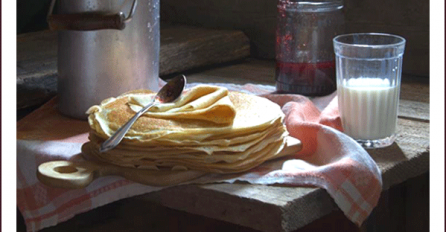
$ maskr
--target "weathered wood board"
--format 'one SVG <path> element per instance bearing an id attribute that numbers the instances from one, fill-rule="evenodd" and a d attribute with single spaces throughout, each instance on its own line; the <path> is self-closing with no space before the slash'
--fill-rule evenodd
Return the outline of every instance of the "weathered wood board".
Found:
<path id="1" fill-rule="evenodd" d="M 219 64 L 244 58 L 250 56 L 250 49 L 249 40 L 243 32 L 231 30 L 215 30 L 192 27 L 178 26 L 171 26 L 163 25 L 161 32 L 160 65 L 160 76 L 166 75 L 208 65 Z"/>
<path id="2" fill-rule="evenodd" d="M 138 213 L 144 211 L 140 206 L 149 207 L 159 204 L 177 210 L 228 222 L 261 231 L 294 231 L 339 209 L 325 190 L 319 188 L 270 186 L 254 185 L 240 183 L 227 184 L 190 185 L 174 187 L 136 197 L 119 203 L 120 207 L 124 208 L 112 215 L 112 220 L 99 217 L 95 220 L 104 220 L 95 223 L 90 227 L 92 231 L 101 231 L 101 228 L 111 228 L 116 220 L 122 223 L 129 223 L 130 218 L 136 221 L 137 226 L 128 224 L 129 228 L 133 228 L 146 225 L 141 224 L 141 220 L 147 222 L 147 219 L 139 218 Z M 385 149 L 371 150 L 370 154 L 375 160 L 382 171 L 383 175 L 384 191 L 406 180 L 424 173 L 428 170 L 429 156 L 429 150 L 424 147 L 428 145 L 429 131 L 427 122 L 404 120 L 399 120 L 399 130 L 401 134 L 394 145 Z M 83 215 L 79 215 L 77 221 L 77 226 L 85 226 L 86 220 L 82 220 Z M 158 223 L 172 223 L 160 216 Z M 137 203 L 138 207 L 134 204 L 126 205 L 126 201 Z M 54 227 L 45 231 L 59 231 Z M 125 216 L 114 214 L 125 213 Z M 116 224 L 120 229 L 124 226 Z M 422 145 L 418 145 L 421 140 Z"/>
<path id="3" fill-rule="evenodd" d="M 192 27 L 167 25 L 163 24 L 161 29 L 160 66 L 160 75 L 165 75 L 207 65 L 215 64 L 242 59 L 250 55 L 250 49 L 249 40 L 242 31 L 204 29 Z M 20 109 L 41 104 L 53 97 L 57 92 L 57 32 L 47 31 L 42 31 L 17 35 L 17 108 Z"/>

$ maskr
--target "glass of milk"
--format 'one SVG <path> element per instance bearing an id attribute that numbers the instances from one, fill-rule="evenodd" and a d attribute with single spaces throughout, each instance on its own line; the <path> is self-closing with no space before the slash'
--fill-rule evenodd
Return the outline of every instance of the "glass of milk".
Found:
<path id="1" fill-rule="evenodd" d="M 338 100 L 340 115 L 344 132 L 366 148 L 376 148 L 388 146 L 394 142 L 395 138 L 401 81 L 402 61 L 405 45 L 405 39 L 399 36 L 387 34 L 375 33 L 357 33 L 336 36 L 333 40 L 336 59 L 336 75 Z"/>

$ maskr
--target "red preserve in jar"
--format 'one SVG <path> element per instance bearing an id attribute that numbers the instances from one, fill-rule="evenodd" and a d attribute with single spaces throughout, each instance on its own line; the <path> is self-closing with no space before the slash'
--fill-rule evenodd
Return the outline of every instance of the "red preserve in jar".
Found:
<path id="1" fill-rule="evenodd" d="M 316 1 L 278 0 L 278 21 L 276 33 L 276 84 L 277 92 L 282 93 L 295 93 L 310 96 L 320 96 L 329 94 L 336 90 L 335 58 L 332 40 L 335 36 L 344 32 L 344 25 L 343 2 L 339 0 L 327 1 L 320 0 Z"/>

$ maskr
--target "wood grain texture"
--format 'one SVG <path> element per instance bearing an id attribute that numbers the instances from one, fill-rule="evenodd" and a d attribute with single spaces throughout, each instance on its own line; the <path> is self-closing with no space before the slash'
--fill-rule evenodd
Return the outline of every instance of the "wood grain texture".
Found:
<path id="1" fill-rule="evenodd" d="M 429 115 L 430 113 L 429 104 L 421 102 L 406 100 L 402 99 L 404 100 L 400 100 L 398 115 L 399 117 L 404 118 L 409 118 L 415 120 L 419 120 L 427 122 L 430 118 Z"/>
<path id="2" fill-rule="evenodd" d="M 161 19 L 168 22 L 174 22 L 212 28 L 229 28 L 243 30 L 252 42 L 252 56 L 259 58 L 275 59 L 275 35 L 277 20 L 277 0 L 228 0 L 224 1 L 212 0 L 191 0 L 187 1 L 177 0 L 163 0 L 161 4 Z M 346 24 L 346 33 L 361 32 L 380 32 L 397 34 L 406 38 L 407 42 L 403 65 L 403 71 L 409 74 L 425 76 L 429 76 L 429 0 L 420 1 L 414 0 L 365 0 L 361 1 L 351 0 L 344 0 Z"/>
<path id="3" fill-rule="evenodd" d="M 160 66 L 160 76 L 184 71 L 190 69 L 213 64 L 218 64 L 230 61 L 241 59 L 249 56 L 249 52 L 250 48 L 248 39 L 244 33 L 240 31 L 226 30 L 216 30 L 187 27 L 177 27 L 173 26 L 161 30 Z"/>
<path id="4" fill-rule="evenodd" d="M 160 67 L 160 76 L 183 71 L 198 67 L 241 59 L 250 56 L 250 47 L 248 38 L 240 31 L 203 29 L 191 27 L 165 25 L 165 29 L 161 28 Z M 20 109 L 41 104 L 47 101 L 57 93 L 57 33 L 50 31 L 42 31 L 17 35 L 17 108 Z"/>
<path id="5" fill-rule="evenodd" d="M 332 199 L 324 190 L 316 188 L 301 188 L 270 186 L 254 185 L 239 183 L 229 184 L 191 185 L 174 187 L 158 192 L 141 196 L 143 200 L 158 202 L 167 207 L 224 221 L 262 231 L 274 232 L 285 231 L 292 231 L 330 213 L 336 206 Z"/>
<path id="6" fill-rule="evenodd" d="M 430 123 L 400 118 L 398 120 L 396 142 L 388 147 L 380 149 L 372 149 L 368 151 L 371 156 L 377 163 L 382 173 L 383 183 L 383 190 L 389 189 L 392 186 L 401 183 L 410 178 L 423 174 L 429 170 L 429 149 L 430 145 L 429 134 L 429 124 Z"/>
<path id="7" fill-rule="evenodd" d="M 57 88 L 57 33 L 47 31 L 39 32 L 17 35 L 17 108 L 20 109 L 44 103 L 56 94 Z"/>
<path id="8" fill-rule="evenodd" d="M 148 201 L 142 197 L 134 197 L 115 202 L 76 216 L 72 219 L 62 223 L 56 226 L 43 229 L 42 232 L 57 232 L 61 231 L 68 232 L 76 232 L 81 230 L 93 232 L 108 231 L 150 231 L 159 232 L 163 231 L 176 232 L 195 232 L 199 231 L 208 232 L 260 232 L 257 230 L 211 218 L 164 207 L 155 202 Z M 350 221 L 345 216 L 341 211 L 337 210 L 330 214 L 315 221 L 315 222 L 298 230 L 298 232 L 323 232 L 328 231 L 359 232 L 359 229 Z M 17 231 L 22 232 L 26 231 L 20 214 L 19 212 L 18 217 L 20 221 Z"/>

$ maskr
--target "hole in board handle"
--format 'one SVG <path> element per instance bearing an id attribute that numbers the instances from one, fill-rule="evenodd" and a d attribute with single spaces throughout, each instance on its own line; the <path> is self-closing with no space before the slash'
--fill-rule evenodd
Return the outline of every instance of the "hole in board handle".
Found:
<path id="1" fill-rule="evenodd" d="M 77 168 L 70 166 L 61 166 L 60 167 L 56 167 L 53 169 L 57 172 L 62 173 L 74 173 L 78 171 Z"/>

